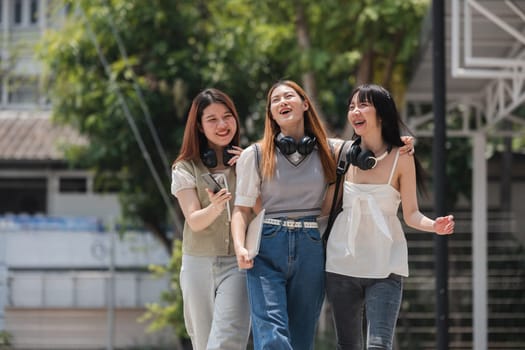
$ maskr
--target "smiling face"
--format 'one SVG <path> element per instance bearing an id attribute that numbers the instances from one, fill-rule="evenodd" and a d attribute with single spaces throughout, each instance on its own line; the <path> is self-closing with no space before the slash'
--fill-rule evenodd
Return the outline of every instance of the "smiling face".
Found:
<path id="1" fill-rule="evenodd" d="M 373 104 L 366 100 L 360 101 L 358 92 L 352 98 L 348 108 L 348 112 L 347 117 L 354 130 L 355 134 L 362 136 L 367 133 L 374 131 L 378 131 L 380 134 L 381 130 L 380 120 L 377 115 L 376 110 Z"/>
<path id="2" fill-rule="evenodd" d="M 299 125 L 303 126 L 304 113 L 308 108 L 308 103 L 302 99 L 296 91 L 292 87 L 282 84 L 275 87 L 270 96 L 270 110 L 272 118 L 279 125 L 281 129 L 295 129 Z"/>
<path id="3" fill-rule="evenodd" d="M 212 103 L 203 110 L 201 121 L 201 130 L 208 140 L 208 144 L 212 148 L 218 149 L 227 146 L 232 140 L 237 130 L 237 124 L 234 115 L 226 106 L 221 103 Z"/>

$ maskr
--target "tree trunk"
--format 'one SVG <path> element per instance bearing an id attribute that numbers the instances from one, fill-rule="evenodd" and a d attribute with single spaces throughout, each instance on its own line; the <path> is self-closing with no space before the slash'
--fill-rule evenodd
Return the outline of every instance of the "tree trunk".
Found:
<path id="1" fill-rule="evenodd" d="M 145 222 L 144 224 L 147 230 L 149 230 L 153 235 L 164 247 L 169 255 L 171 256 L 172 252 L 173 242 L 174 241 L 169 238 L 168 238 L 164 231 L 159 227 L 158 227 L 157 223 Z"/>
<path id="2" fill-rule="evenodd" d="M 356 86 L 366 83 L 372 82 L 373 78 L 374 54 L 373 50 L 369 47 L 364 53 L 357 70 L 356 77 Z M 343 131 L 341 135 L 335 135 L 347 140 L 350 139 L 353 134 L 353 130 L 350 123 L 346 123 Z"/>
<path id="3" fill-rule="evenodd" d="M 301 2 L 296 0 L 294 1 L 294 5 L 296 16 L 295 25 L 298 44 L 301 51 L 308 54 L 310 50 L 311 45 L 306 17 Z M 323 114 L 318 103 L 315 73 L 309 69 L 302 74 L 302 81 L 303 87 L 306 92 L 314 104 L 317 111 L 322 119 L 323 118 Z"/>
<path id="4" fill-rule="evenodd" d="M 366 83 L 371 83 L 373 79 L 373 74 L 374 58 L 375 58 L 373 50 L 369 48 L 364 52 L 360 63 L 358 69 L 356 76 L 356 86 Z"/>
<path id="5" fill-rule="evenodd" d="M 402 40 L 404 33 L 398 31 L 395 36 L 394 43 L 394 48 L 389 52 L 385 66 L 382 82 L 381 84 L 388 90 L 391 90 L 392 78 L 395 65 L 396 61 L 401 45 Z"/>

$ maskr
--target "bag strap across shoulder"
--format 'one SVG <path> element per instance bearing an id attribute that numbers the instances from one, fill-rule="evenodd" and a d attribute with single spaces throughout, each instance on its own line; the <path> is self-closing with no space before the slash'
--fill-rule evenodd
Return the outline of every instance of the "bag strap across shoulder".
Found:
<path id="1" fill-rule="evenodd" d="M 349 151 L 351 146 L 353 142 L 349 141 L 344 141 L 340 148 L 338 156 L 336 172 L 337 175 L 344 175 L 347 171 L 350 165 L 350 153 Z"/>
<path id="2" fill-rule="evenodd" d="M 262 154 L 261 147 L 258 143 L 255 143 L 254 146 L 254 151 L 255 155 L 254 160 L 255 160 L 255 164 L 260 180 L 261 184 L 262 182 L 262 178 L 260 166 Z"/>
<path id="3" fill-rule="evenodd" d="M 348 169 L 350 164 L 350 154 L 349 149 L 353 142 L 344 141 L 340 148 L 337 160 L 336 177 L 335 187 L 334 192 L 332 203 L 330 210 L 329 215 L 327 226 L 322 238 L 326 246 L 330 233 L 332 227 L 337 216 L 342 209 L 342 196 L 339 195 L 340 187 L 343 182 L 344 176 Z"/>

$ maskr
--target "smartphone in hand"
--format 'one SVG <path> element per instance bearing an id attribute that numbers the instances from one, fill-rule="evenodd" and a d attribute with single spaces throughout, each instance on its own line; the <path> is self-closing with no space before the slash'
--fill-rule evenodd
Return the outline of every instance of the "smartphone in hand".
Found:
<path id="1" fill-rule="evenodd" d="M 228 186 L 226 178 L 224 174 L 215 174 L 219 177 L 218 178 L 217 180 L 211 173 L 206 173 L 201 175 L 203 179 L 207 185 L 209 190 L 215 193 L 219 192 L 222 188 L 226 188 L 228 191 Z M 229 222 L 231 219 L 230 205 L 229 201 L 225 203 L 227 204 L 226 205 L 228 220 Z"/>
<path id="2" fill-rule="evenodd" d="M 207 185 L 209 190 L 215 193 L 219 192 L 222 188 L 222 187 L 213 176 L 211 173 L 204 173 L 206 174 L 202 174 L 202 177 L 205 182 Z"/>

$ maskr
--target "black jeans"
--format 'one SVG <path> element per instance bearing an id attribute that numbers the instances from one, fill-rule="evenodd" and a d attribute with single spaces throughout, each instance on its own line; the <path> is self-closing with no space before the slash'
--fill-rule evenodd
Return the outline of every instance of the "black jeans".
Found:
<path id="1" fill-rule="evenodd" d="M 331 302 L 336 333 L 338 350 L 363 350 L 363 313 L 366 312 L 367 345 L 365 349 L 392 349 L 395 325 L 398 317 L 402 296 L 402 289 L 403 281 L 402 276 L 392 274 L 385 278 L 360 278 L 341 275 L 333 273 L 326 273 L 326 289 L 328 301 Z"/>

